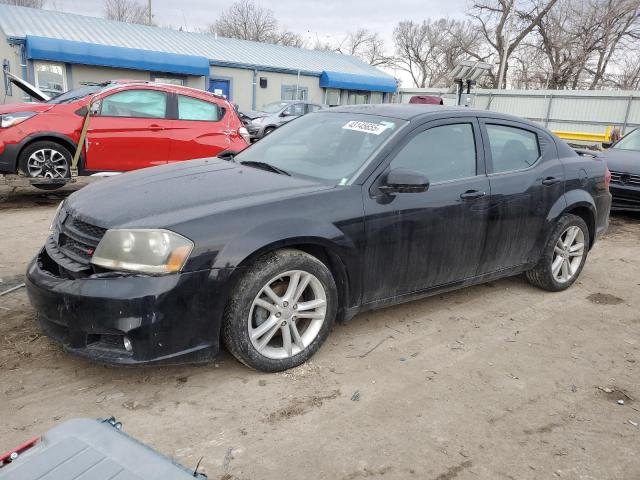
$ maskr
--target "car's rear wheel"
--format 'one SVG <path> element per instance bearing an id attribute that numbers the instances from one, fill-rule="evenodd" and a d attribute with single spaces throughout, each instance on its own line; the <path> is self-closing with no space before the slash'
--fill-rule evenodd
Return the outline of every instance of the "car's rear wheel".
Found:
<path id="1" fill-rule="evenodd" d="M 318 259 L 300 250 L 286 249 L 270 253 L 258 259 L 245 273 L 235 286 L 225 312 L 222 331 L 224 343 L 233 355 L 247 366 L 264 371 L 273 372 L 285 370 L 302 364 L 316 352 L 328 336 L 335 319 L 337 308 L 337 292 L 334 280 L 329 269 Z"/>
<path id="2" fill-rule="evenodd" d="M 558 291 L 566 289 L 573 284 L 581 272 L 585 263 L 589 248 L 589 230 L 583 219 L 573 214 L 565 214 L 560 218 L 549 239 L 544 249 L 542 257 L 537 265 L 526 273 L 527 278 L 532 284 L 549 291 Z"/>
<path id="3" fill-rule="evenodd" d="M 19 168 L 28 178 L 57 179 L 64 179 L 71 177 L 71 162 L 72 158 L 71 154 L 67 148 L 55 142 L 47 141 L 37 141 L 24 148 L 19 157 Z M 53 190 L 61 187 L 63 184 L 35 184 L 35 186 L 44 190 Z"/>

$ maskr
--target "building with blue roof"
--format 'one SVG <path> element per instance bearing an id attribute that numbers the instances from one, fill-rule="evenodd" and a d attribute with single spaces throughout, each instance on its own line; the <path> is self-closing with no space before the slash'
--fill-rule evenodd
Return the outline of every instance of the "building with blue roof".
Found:
<path id="1" fill-rule="evenodd" d="M 396 80 L 384 72 L 354 57 L 333 52 L 312 50 L 220 37 L 210 34 L 178 31 L 166 28 L 123 23 L 100 18 L 0 4 L 0 60 L 4 68 L 51 94 L 60 93 L 88 82 L 101 82 L 113 79 L 149 80 L 185 85 L 225 95 L 243 110 L 255 109 L 273 101 L 298 99 L 333 105 L 388 102 L 397 88 Z M 23 93 L 5 82 L 4 91 L 0 91 L 0 104 L 23 101 Z"/>

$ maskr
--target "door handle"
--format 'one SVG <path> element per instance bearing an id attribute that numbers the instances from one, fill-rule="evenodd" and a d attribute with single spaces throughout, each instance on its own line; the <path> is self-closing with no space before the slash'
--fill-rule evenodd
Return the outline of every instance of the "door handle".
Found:
<path id="1" fill-rule="evenodd" d="M 159 131 L 165 129 L 159 125 L 155 124 L 153 124 L 149 126 L 149 130 L 152 131 Z"/>
<path id="2" fill-rule="evenodd" d="M 546 177 L 543 181 L 542 179 L 542 184 L 546 186 L 551 186 L 556 184 L 560 182 L 562 180 L 560 179 L 555 177 L 549 176 L 551 177 Z"/>
<path id="3" fill-rule="evenodd" d="M 460 198 L 466 200 L 471 200 L 480 198 L 485 196 L 487 192 L 476 190 L 468 190 L 460 195 Z"/>

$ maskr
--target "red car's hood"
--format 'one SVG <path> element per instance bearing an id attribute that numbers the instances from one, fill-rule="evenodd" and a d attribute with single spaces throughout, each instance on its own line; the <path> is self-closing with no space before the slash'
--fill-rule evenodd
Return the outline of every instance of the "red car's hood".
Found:
<path id="1" fill-rule="evenodd" d="M 27 111 L 34 112 L 43 112 L 48 110 L 54 107 L 55 105 L 43 103 L 15 103 L 17 104 L 0 105 L 0 115 L 3 114 L 19 112 Z"/>

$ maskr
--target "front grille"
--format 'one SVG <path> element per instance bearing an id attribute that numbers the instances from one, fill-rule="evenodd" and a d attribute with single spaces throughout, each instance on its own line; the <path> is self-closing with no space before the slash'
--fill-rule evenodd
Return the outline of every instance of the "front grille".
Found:
<path id="1" fill-rule="evenodd" d="M 92 273 L 91 258 L 107 229 L 84 222 L 73 216 L 64 214 L 59 217 L 62 221 L 57 223 L 58 234 L 51 237 L 45 245 L 49 257 L 56 262 L 60 270 L 60 275 L 64 277 L 71 277 L 75 278 Z"/>
<path id="2" fill-rule="evenodd" d="M 611 171 L 611 182 L 616 184 L 632 186 L 636 186 L 640 187 L 640 175 L 627 173 L 623 172 Z"/>

